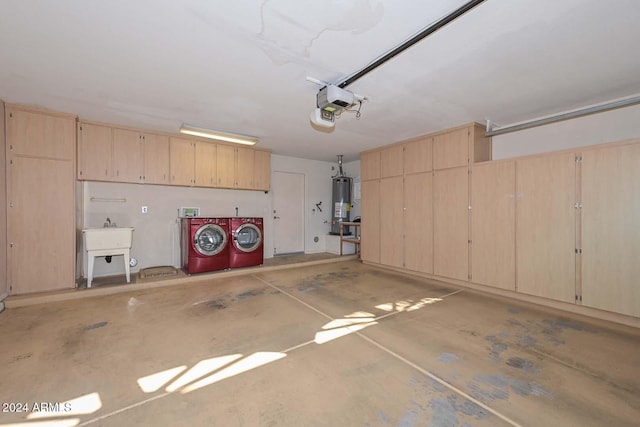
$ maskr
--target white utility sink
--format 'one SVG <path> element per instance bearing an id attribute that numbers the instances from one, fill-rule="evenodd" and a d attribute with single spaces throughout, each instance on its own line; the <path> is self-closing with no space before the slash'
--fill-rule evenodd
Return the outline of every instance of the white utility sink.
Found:
<path id="1" fill-rule="evenodd" d="M 102 256 L 123 255 L 124 259 L 126 279 L 129 284 L 130 280 L 130 250 L 132 243 L 132 236 L 134 229 L 133 227 L 105 227 L 103 228 L 91 228 L 82 230 L 83 234 L 84 247 L 87 252 L 88 256 L 87 289 L 91 287 L 95 257 Z"/>

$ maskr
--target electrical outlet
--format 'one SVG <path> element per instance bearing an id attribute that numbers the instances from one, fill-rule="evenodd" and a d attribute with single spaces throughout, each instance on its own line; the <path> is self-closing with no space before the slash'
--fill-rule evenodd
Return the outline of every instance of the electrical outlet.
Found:
<path id="1" fill-rule="evenodd" d="M 141 210 L 142 214 L 147 214 L 148 212 L 148 206 L 142 206 Z"/>

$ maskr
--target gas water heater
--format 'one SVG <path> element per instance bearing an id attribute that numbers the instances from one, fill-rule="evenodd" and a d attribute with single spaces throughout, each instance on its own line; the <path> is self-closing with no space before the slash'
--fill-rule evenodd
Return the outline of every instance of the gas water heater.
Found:
<path id="1" fill-rule="evenodd" d="M 340 235 L 340 222 L 349 222 L 350 218 L 351 204 L 351 198 L 352 178 L 345 176 L 342 167 L 342 155 L 338 155 L 339 170 L 337 175 L 332 178 L 333 187 L 332 200 L 332 206 L 333 214 L 331 224 L 331 229 L 330 234 L 336 235 Z M 344 226 L 343 234 L 350 234 L 348 226 Z"/>

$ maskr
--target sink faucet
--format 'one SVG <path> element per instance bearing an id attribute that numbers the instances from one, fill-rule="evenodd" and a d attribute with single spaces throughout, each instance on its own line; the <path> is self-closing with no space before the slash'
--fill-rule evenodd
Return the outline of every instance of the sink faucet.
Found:
<path id="1" fill-rule="evenodd" d="M 106 221 L 104 224 L 104 228 L 112 227 L 111 226 L 111 221 L 109 217 L 108 218 L 107 216 Z"/>

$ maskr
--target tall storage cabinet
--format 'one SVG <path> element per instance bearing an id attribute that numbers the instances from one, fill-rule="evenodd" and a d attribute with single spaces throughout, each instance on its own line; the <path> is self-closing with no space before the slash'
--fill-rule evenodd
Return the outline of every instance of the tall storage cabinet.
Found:
<path id="1" fill-rule="evenodd" d="M 369 187 L 379 185 L 376 202 L 369 199 L 375 192 L 363 190 L 361 211 L 362 219 L 362 259 L 384 265 L 461 280 L 469 280 L 469 183 L 468 170 L 470 162 L 489 160 L 491 144 L 480 125 L 470 124 L 432 135 L 428 135 L 367 152 L 361 153 L 361 175 L 364 187 L 367 182 Z M 367 245 L 379 250 L 379 260 L 369 258 Z M 377 229 L 365 225 L 365 220 L 373 215 L 379 223 Z M 369 209 L 379 209 L 375 213 Z"/>
<path id="2" fill-rule="evenodd" d="M 633 316 L 640 316 L 640 287 L 638 283 L 640 271 L 640 143 L 586 151 L 582 153 L 582 201 L 582 305 Z"/>
<path id="3" fill-rule="evenodd" d="M 435 172 L 433 186 L 434 220 L 434 275 L 461 280 L 468 280 L 469 270 L 469 188 L 468 167 L 462 167 L 443 170 Z"/>
<path id="4" fill-rule="evenodd" d="M 38 111 L 15 106 L 7 106 L 5 115 L 7 154 L 8 246 L 7 263 L 9 289 L 12 294 L 19 294 L 75 287 L 75 166 L 76 120 L 73 116 L 44 111 Z"/>
<path id="5" fill-rule="evenodd" d="M 1 183 L 0 188 L 0 293 L 8 292 L 7 257 L 7 203 L 6 185 Z M 0 181 L 6 184 L 6 168 L 7 164 L 5 156 L 6 155 L 5 110 L 4 102 L 0 99 Z"/>
<path id="6" fill-rule="evenodd" d="M 361 260 L 376 263 L 380 263 L 380 180 L 370 180 L 361 182 Z"/>
<path id="7" fill-rule="evenodd" d="M 516 165 L 516 215 L 517 291 L 528 294 L 571 303 L 575 302 L 576 288 L 575 262 L 576 250 L 576 159 L 572 152 L 517 160 Z"/>
<path id="8" fill-rule="evenodd" d="M 404 267 L 409 270 L 432 274 L 433 270 L 433 194 L 432 189 L 433 175 L 431 171 L 406 175 L 404 181 L 404 223 L 405 227 L 404 236 Z"/>
<path id="9" fill-rule="evenodd" d="M 471 166 L 471 282 L 500 288 L 515 291 L 515 161 L 504 161 L 500 162 L 490 162 Z"/>
<path id="10" fill-rule="evenodd" d="M 397 176 L 395 177 L 380 179 L 380 263 L 390 266 L 397 267 L 404 267 L 404 229 L 403 225 L 404 221 L 403 214 L 403 176 Z"/>
<path id="11" fill-rule="evenodd" d="M 454 284 L 466 283 L 468 286 L 514 297 L 605 319 L 636 325 L 640 315 L 640 183 L 640 139 L 490 162 L 491 144 L 480 124 L 470 124 L 361 153 L 362 201 L 361 207 L 362 225 L 361 252 L 363 261 L 418 273 Z"/>

